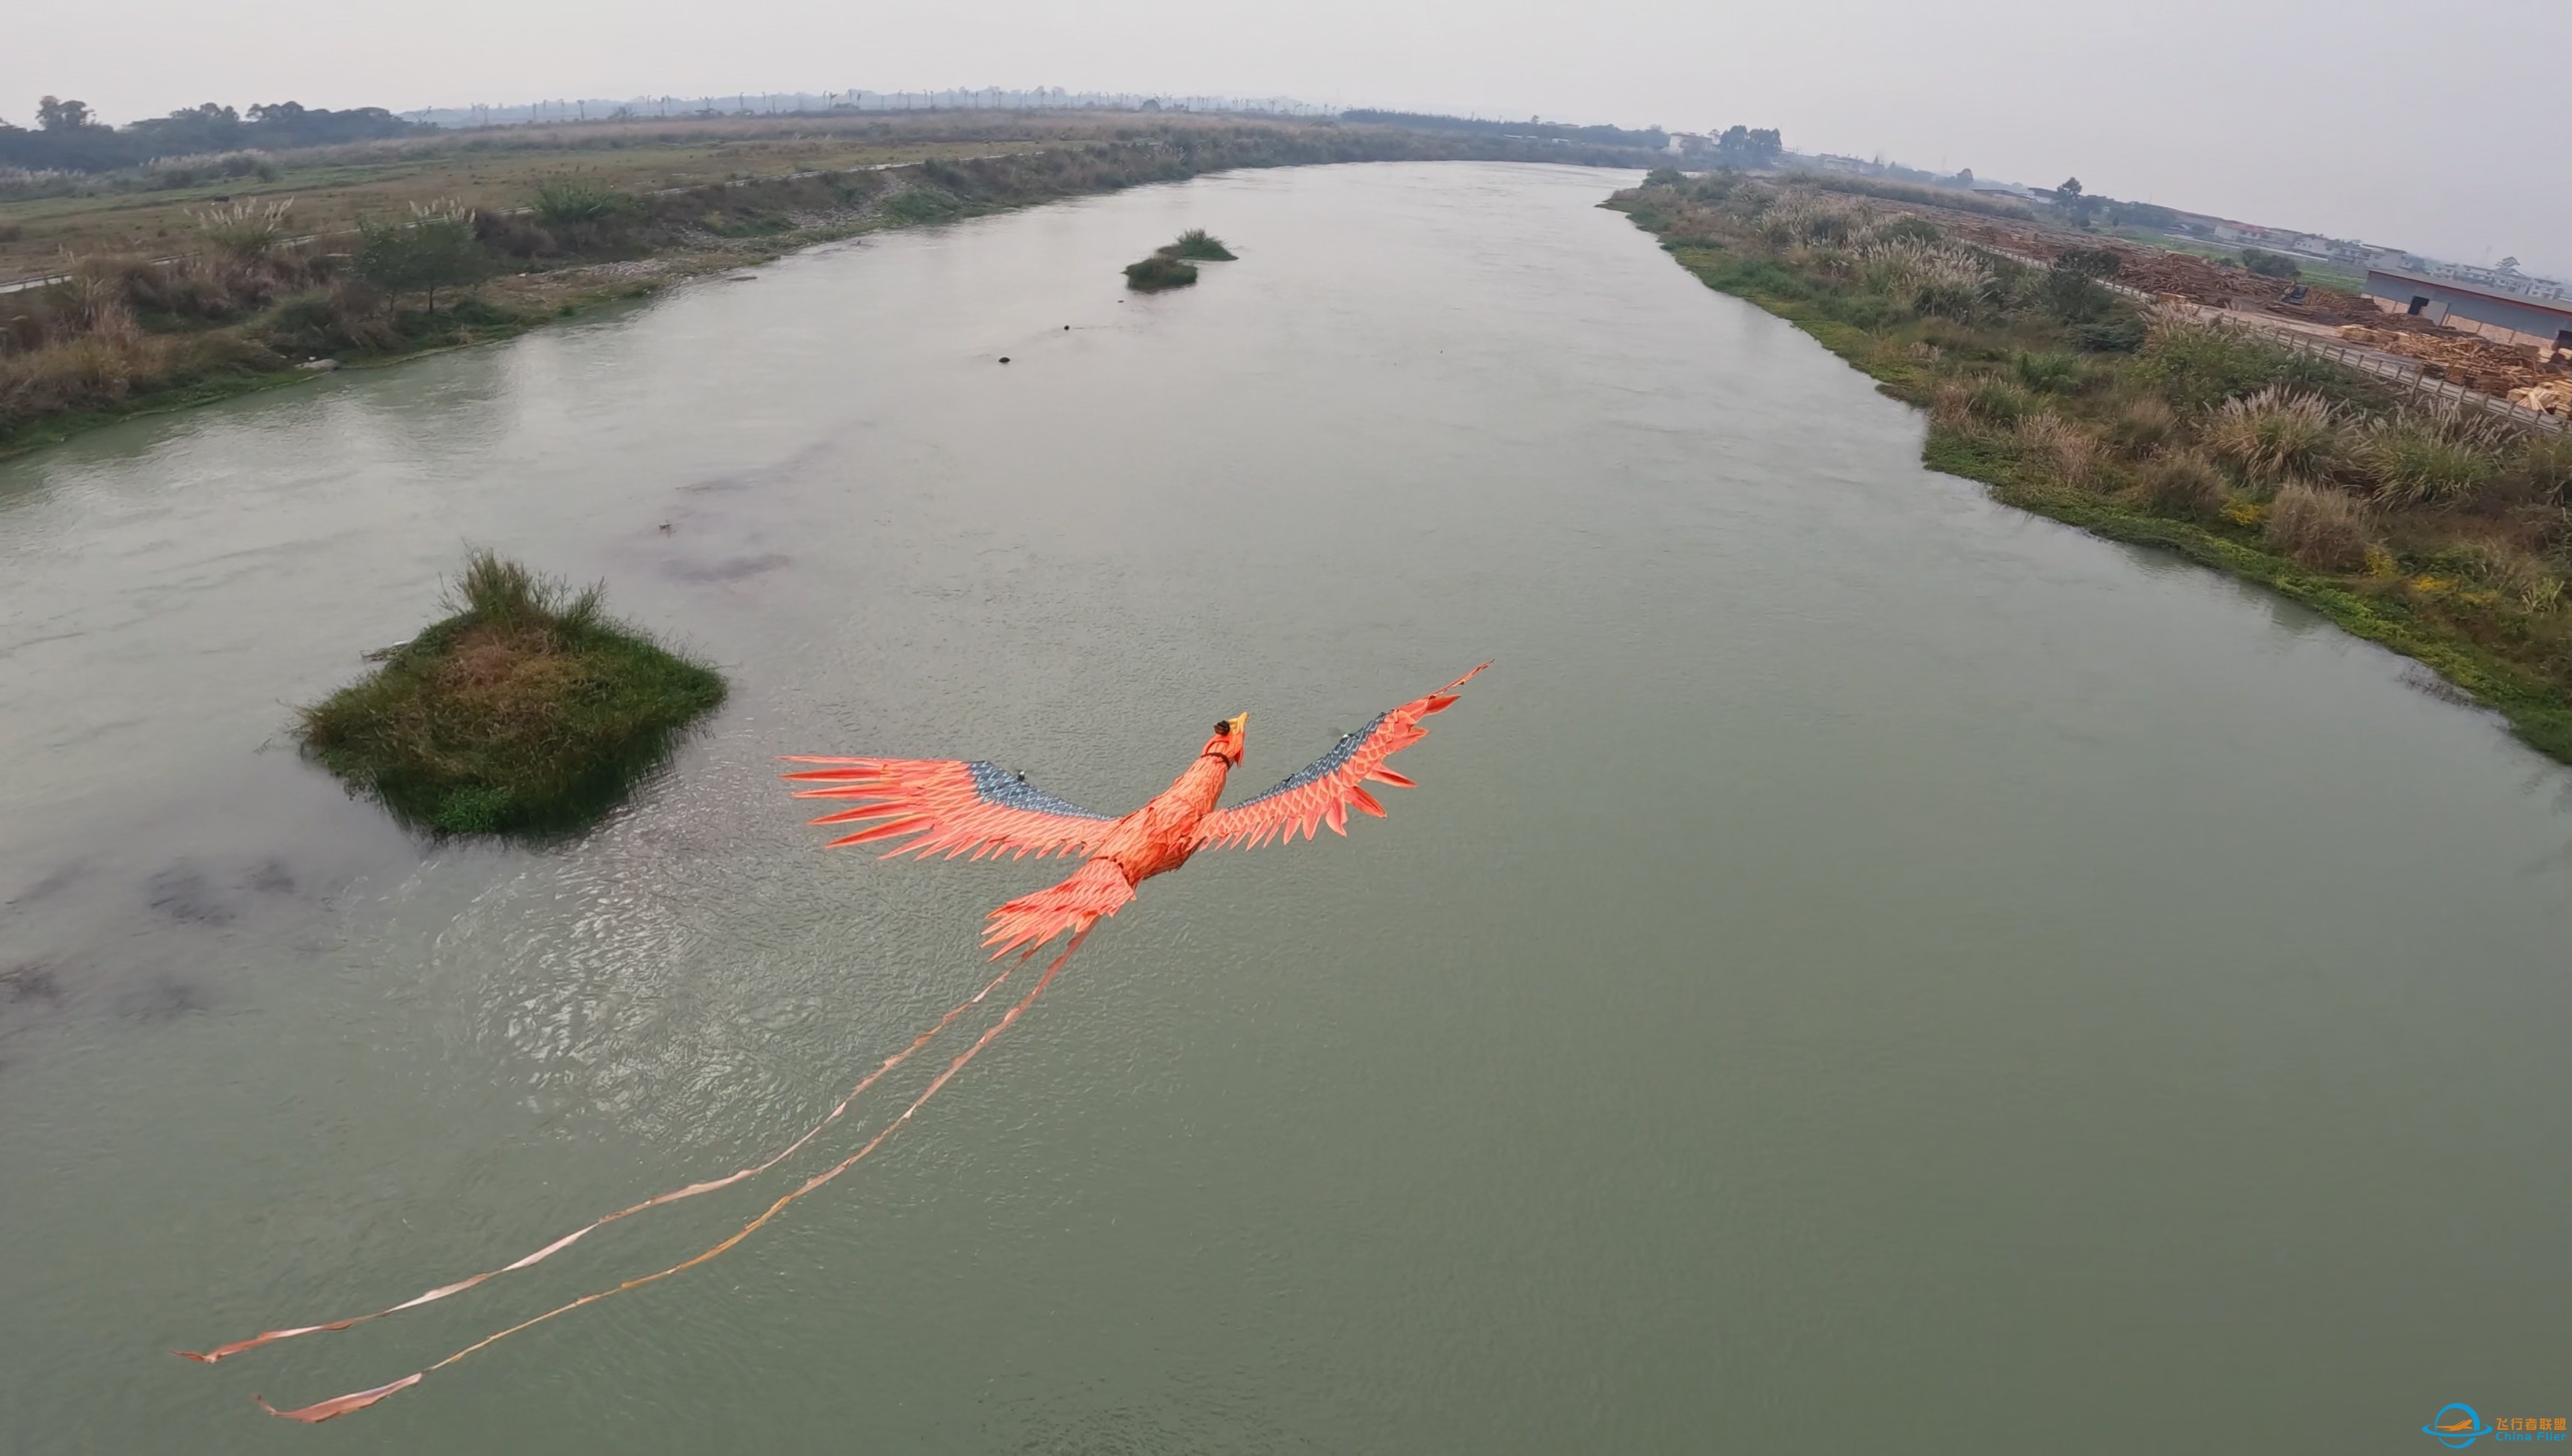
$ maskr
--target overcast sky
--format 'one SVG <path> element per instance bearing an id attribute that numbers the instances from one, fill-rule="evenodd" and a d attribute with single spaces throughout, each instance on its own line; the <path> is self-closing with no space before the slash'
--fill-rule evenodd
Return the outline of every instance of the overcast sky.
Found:
<path id="1" fill-rule="evenodd" d="M 2056 0 L 1776 0 L 1755 6 L 1694 0 L 981 0 L 967 7 L 858 0 L 450 0 L 430 5 L 252 6 L 192 0 L 88 0 L 14 7 L 0 55 L 0 115 L 26 126 L 42 93 L 82 98 L 119 123 L 205 100 L 407 108 L 554 97 L 998 86 L 1239 95 L 1700 129 L 1734 123 L 1781 128 L 1790 147 L 1884 157 L 2046 186 L 2077 174 L 2091 191 L 2413 248 L 2476 263 L 2514 254 L 2533 270 L 2572 275 L 2572 3 L 2511 0 L 2453 12 L 2392 0 L 2067 3 Z"/>

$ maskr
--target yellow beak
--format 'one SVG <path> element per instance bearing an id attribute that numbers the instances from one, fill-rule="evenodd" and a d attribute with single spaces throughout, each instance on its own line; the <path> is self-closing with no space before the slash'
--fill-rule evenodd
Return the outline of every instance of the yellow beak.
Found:
<path id="1" fill-rule="evenodd" d="M 1237 735 L 1244 732 L 1249 714 L 1246 711 L 1228 720 L 1231 732 Z"/>

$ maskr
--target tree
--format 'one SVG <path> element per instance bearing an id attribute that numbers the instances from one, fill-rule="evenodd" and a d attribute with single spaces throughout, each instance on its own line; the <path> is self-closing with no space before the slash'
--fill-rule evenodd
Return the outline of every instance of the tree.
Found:
<path id="1" fill-rule="evenodd" d="M 2092 225 L 2093 215 L 2101 200 L 2086 195 L 2079 179 L 2075 177 L 2068 179 L 2055 190 L 2056 201 L 2074 220 L 2078 226 L 2088 230 Z"/>
<path id="2" fill-rule="evenodd" d="M 389 300 L 396 301 L 403 292 L 423 292 L 428 313 L 435 314 L 438 289 L 466 287 L 482 278 L 489 263 L 475 235 L 473 214 L 449 202 L 426 208 L 413 204 L 410 222 L 360 220 L 360 242 L 353 260 L 354 271 L 366 282 L 384 290 Z"/>
<path id="3" fill-rule="evenodd" d="M 41 98 L 37 113 L 40 127 L 47 132 L 72 132 L 95 124 L 93 113 L 86 103 L 76 100 L 62 100 L 49 95 Z"/>
<path id="4" fill-rule="evenodd" d="M 1782 150 L 1781 134 L 1775 129 L 1750 129 L 1738 124 L 1726 129 L 1715 141 L 1715 152 L 1726 165 L 1738 167 L 1761 167 L 1773 165 Z"/>

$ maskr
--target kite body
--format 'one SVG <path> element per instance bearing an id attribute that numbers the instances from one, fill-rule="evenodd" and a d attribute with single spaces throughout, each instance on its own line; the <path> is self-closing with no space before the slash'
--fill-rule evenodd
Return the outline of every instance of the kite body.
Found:
<path id="1" fill-rule="evenodd" d="M 797 797 L 852 801 L 851 806 L 811 821 L 818 825 L 874 823 L 831 842 L 832 847 L 900 840 L 884 856 L 1086 855 L 1080 871 L 1058 884 L 1011 901 L 991 912 L 983 939 L 995 959 L 1014 950 L 1028 956 L 1065 932 L 1075 947 L 1096 922 L 1128 904 L 1142 880 L 1180 868 L 1200 849 L 1236 845 L 1253 847 L 1301 832 L 1309 840 L 1324 825 L 1344 836 L 1350 809 L 1382 817 L 1386 810 L 1366 787 L 1370 782 L 1410 788 L 1414 782 L 1384 766 L 1386 758 L 1426 736 L 1420 721 L 1450 706 L 1480 666 L 1445 687 L 1388 711 L 1271 790 L 1230 809 L 1217 807 L 1229 773 L 1246 753 L 1246 713 L 1219 722 L 1193 762 L 1161 794 L 1121 818 L 1097 814 L 1056 798 L 985 761 L 802 757 L 790 761 L 824 766 L 786 774 L 789 780 L 816 785 L 798 790 Z"/>

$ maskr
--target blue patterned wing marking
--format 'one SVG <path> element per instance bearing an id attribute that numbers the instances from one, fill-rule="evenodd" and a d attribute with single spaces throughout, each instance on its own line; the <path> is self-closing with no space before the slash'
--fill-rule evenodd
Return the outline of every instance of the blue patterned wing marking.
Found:
<path id="1" fill-rule="evenodd" d="M 1391 715 L 1389 711 L 1379 714 L 1362 729 L 1342 738 L 1318 760 L 1291 775 L 1267 792 L 1232 807 L 1236 810 L 1245 809 L 1313 783 L 1335 772 L 1357 753 Z"/>
<path id="2" fill-rule="evenodd" d="M 987 761 L 974 761 L 964 765 L 972 778 L 977 797 L 988 803 L 1011 809 L 1096 821 L 1107 821 L 1114 817 L 1087 810 L 1051 795 L 1026 783 L 1023 778 L 1012 774 Z"/>

